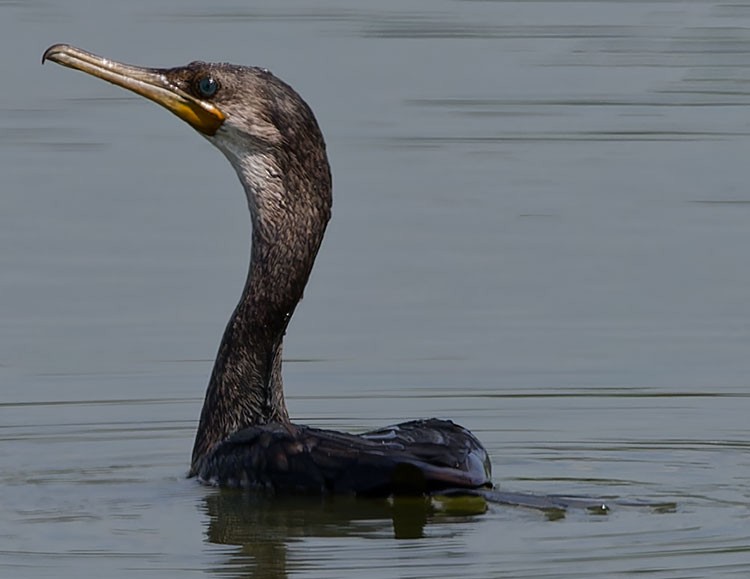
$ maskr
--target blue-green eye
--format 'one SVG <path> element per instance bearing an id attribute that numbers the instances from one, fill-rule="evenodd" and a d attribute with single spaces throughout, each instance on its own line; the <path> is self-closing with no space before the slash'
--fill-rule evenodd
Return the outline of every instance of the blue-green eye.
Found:
<path id="1" fill-rule="evenodd" d="M 219 86 L 218 82 L 214 78 L 210 77 L 202 77 L 198 82 L 198 89 L 200 93 L 203 97 L 211 97 L 215 95 L 218 90 Z"/>

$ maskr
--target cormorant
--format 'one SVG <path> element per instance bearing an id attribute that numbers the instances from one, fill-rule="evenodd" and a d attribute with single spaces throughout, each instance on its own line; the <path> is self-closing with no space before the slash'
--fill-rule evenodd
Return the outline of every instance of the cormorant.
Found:
<path id="1" fill-rule="evenodd" d="M 282 387 L 282 342 L 288 324 L 303 293 L 330 216 L 332 201 L 332 182 L 324 139 L 313 113 L 294 89 L 263 68 L 197 61 L 178 68 L 144 68 L 119 63 L 62 43 L 46 50 L 43 58 L 111 82 L 156 102 L 181 118 L 222 151 L 236 171 L 247 196 L 252 222 L 252 247 L 249 271 L 242 295 L 223 335 L 206 394 L 192 456 L 190 475 L 208 484 L 265 489 L 280 493 L 344 493 L 368 496 L 428 493 L 445 489 L 479 489 L 491 487 L 491 467 L 487 452 L 472 433 L 448 420 L 416 420 L 357 435 L 297 425 L 289 420 Z"/>

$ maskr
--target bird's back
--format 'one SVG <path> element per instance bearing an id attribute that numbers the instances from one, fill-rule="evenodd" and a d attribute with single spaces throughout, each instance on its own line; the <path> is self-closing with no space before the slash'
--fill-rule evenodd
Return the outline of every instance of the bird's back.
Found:
<path id="1" fill-rule="evenodd" d="M 220 486 L 262 489 L 276 493 L 353 494 L 364 496 L 379 496 L 427 493 L 448 488 L 474 488 L 491 486 L 490 460 L 484 448 L 471 432 L 448 420 L 429 419 L 412 421 L 357 435 L 290 424 L 272 423 L 242 430 L 217 446 L 202 462 L 197 474 L 202 481 Z"/>

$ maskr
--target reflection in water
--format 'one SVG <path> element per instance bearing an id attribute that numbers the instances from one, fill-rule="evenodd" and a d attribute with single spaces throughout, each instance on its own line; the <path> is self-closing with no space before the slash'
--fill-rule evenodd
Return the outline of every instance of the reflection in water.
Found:
<path id="1" fill-rule="evenodd" d="M 339 551 L 346 546 L 344 539 L 421 539 L 431 534 L 427 530 L 430 523 L 451 526 L 451 536 L 462 533 L 456 523 L 471 522 L 470 528 L 478 524 L 477 515 L 485 512 L 489 503 L 497 508 L 523 507 L 523 511 L 534 510 L 550 521 L 562 520 L 570 509 L 589 516 L 607 515 L 609 508 L 596 498 L 553 495 L 537 495 L 496 490 L 487 492 L 495 497 L 481 497 L 441 495 L 432 497 L 395 497 L 391 499 L 358 499 L 353 497 L 331 496 L 327 497 L 271 496 L 228 489 L 217 489 L 203 499 L 209 517 L 207 535 L 209 543 L 236 547 L 217 571 L 223 574 L 240 578 L 284 578 L 306 569 L 312 560 L 325 560 L 329 551 L 334 551 L 339 562 L 347 558 Z M 674 513 L 677 505 L 670 502 L 655 503 L 612 499 L 608 504 L 653 513 Z M 310 551 L 315 543 L 325 545 L 326 552 L 312 555 Z M 299 545 L 306 540 L 306 549 Z"/>
<path id="2" fill-rule="evenodd" d="M 484 502 L 479 509 L 476 503 L 463 503 L 447 512 L 438 512 L 429 497 L 400 497 L 392 499 L 357 499 L 353 497 L 270 497 L 246 492 L 222 489 L 205 497 L 205 509 L 209 516 L 207 536 L 210 543 L 240 547 L 222 567 L 223 572 L 230 570 L 233 577 L 285 578 L 294 568 L 294 563 L 288 555 L 288 546 L 305 537 L 327 538 L 391 536 L 396 539 L 418 539 L 424 536 L 426 526 L 430 520 L 439 518 L 440 522 L 463 522 L 474 514 L 484 511 Z"/>

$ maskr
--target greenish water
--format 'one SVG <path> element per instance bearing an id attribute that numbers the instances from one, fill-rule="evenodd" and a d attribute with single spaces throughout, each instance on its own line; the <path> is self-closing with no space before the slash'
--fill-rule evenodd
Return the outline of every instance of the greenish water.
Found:
<path id="1" fill-rule="evenodd" d="M 330 578 L 369 577 L 746 577 L 750 569 L 749 371 L 750 305 L 748 156 L 750 152 L 750 2 L 388 2 L 178 3 L 165 0 L 101 5 L 71 2 L 0 2 L 0 54 L 5 80 L 0 110 L 0 577 L 185 576 Z M 184 478 L 204 389 L 221 332 L 244 283 L 250 225 L 239 184 L 221 155 L 159 108 L 77 73 L 38 63 L 45 47 L 64 41 L 128 62 L 168 67 L 201 58 L 267 66 L 298 89 L 313 107 L 326 134 L 334 173 L 335 215 L 305 296 L 288 333 L 285 375 L 291 414 L 300 422 L 357 432 L 416 417 L 447 416 L 474 430 L 492 455 L 496 482 L 505 490 L 677 502 L 674 512 L 619 508 L 602 517 L 575 508 L 558 520 L 537 511 L 494 506 L 476 515 L 409 502 L 266 499 L 201 487 Z"/>

